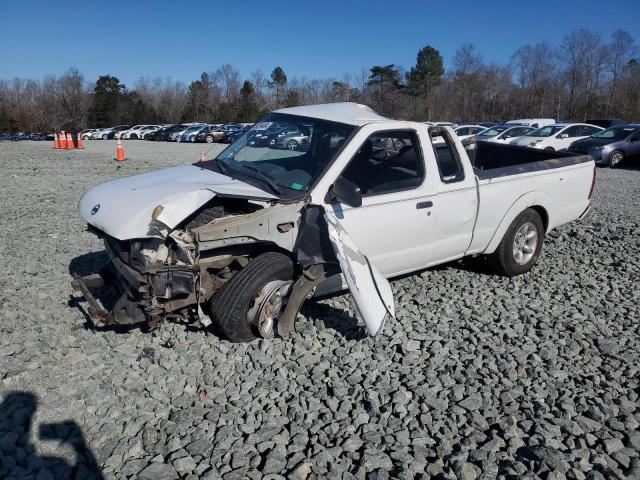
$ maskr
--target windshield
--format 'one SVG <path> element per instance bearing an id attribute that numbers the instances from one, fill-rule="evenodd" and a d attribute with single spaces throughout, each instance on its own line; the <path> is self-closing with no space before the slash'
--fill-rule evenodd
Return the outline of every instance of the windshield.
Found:
<path id="1" fill-rule="evenodd" d="M 532 137 L 549 137 L 557 133 L 565 128 L 562 124 L 561 126 L 546 126 L 533 131 L 526 134 L 525 136 Z"/>
<path id="2" fill-rule="evenodd" d="M 323 169 L 329 164 L 348 136 L 355 130 L 354 126 L 334 122 L 291 115 L 271 113 L 246 132 L 212 161 L 196 164 L 205 168 L 224 168 L 229 176 L 240 174 L 257 180 L 263 190 L 286 196 L 294 196 L 308 190 Z M 283 132 L 293 130 L 300 132 L 300 136 L 278 135 Z"/>
<path id="3" fill-rule="evenodd" d="M 513 128 L 510 126 L 498 126 L 500 127 L 495 127 L 489 128 L 479 133 L 478 136 L 485 137 L 491 137 L 495 136 L 508 129 L 509 128 Z"/>
<path id="4" fill-rule="evenodd" d="M 594 138 L 615 139 L 621 139 L 625 138 L 632 133 L 636 129 L 632 127 L 614 127 L 601 131 L 591 136 Z"/>
<path id="5" fill-rule="evenodd" d="M 204 127 L 200 126 L 194 126 L 187 128 L 184 133 L 190 133 L 198 131 L 202 129 Z"/>

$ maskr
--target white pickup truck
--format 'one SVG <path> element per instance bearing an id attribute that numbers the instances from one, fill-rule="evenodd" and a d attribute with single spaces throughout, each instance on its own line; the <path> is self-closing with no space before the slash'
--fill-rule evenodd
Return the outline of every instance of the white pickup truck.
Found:
<path id="1" fill-rule="evenodd" d="M 281 109 L 268 115 L 212 160 L 153 172 L 104 183 L 88 190 L 80 200 L 80 211 L 92 231 L 103 238 L 109 261 L 100 273 L 83 277 L 75 275 L 72 284 L 89 302 L 88 314 L 99 325 L 144 323 L 152 329 L 163 319 L 176 317 L 210 327 L 231 341 L 249 341 L 257 337 L 286 336 L 295 331 L 294 321 L 303 302 L 311 296 L 349 288 L 369 333 L 376 336 L 395 312 L 388 278 L 468 256 L 487 255 L 498 273 L 510 276 L 528 272 L 538 260 L 545 234 L 556 227 L 586 215 L 595 183 L 595 168 L 591 157 L 496 144 L 479 145 L 472 162 L 451 128 L 385 118 L 365 106 L 348 102 Z M 293 150 L 270 148 L 270 140 L 291 126 L 306 132 L 310 141 Z M 107 283 L 119 289 L 119 300 L 107 307 L 91 291 Z"/>

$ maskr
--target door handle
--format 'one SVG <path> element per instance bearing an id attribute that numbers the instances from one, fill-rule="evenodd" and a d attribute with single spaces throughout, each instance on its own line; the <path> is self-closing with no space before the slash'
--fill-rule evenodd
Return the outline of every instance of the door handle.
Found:
<path id="1" fill-rule="evenodd" d="M 423 202 L 419 202 L 416 204 L 416 208 L 419 209 L 430 208 L 433 206 L 433 202 L 431 201 L 425 201 Z"/>

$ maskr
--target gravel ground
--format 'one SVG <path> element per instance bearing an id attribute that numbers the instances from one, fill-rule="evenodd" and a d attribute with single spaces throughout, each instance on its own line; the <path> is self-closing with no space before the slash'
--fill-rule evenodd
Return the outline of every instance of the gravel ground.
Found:
<path id="1" fill-rule="evenodd" d="M 98 331 L 89 328 L 81 311 L 70 302 L 69 265 L 89 270 L 103 260 L 100 241 L 85 231 L 76 204 L 87 187 L 114 178 L 196 160 L 200 146 L 126 141 L 127 162 L 114 163 L 115 142 L 91 141 L 83 151 L 54 152 L 46 142 L 0 143 L 0 202 L 0 478 L 141 478 L 276 479 L 497 478 L 640 478 L 639 331 L 640 169 L 600 170 L 592 216 L 581 223 L 563 227 L 548 236 L 539 265 L 529 274 L 511 279 L 494 276 L 476 263 L 448 265 L 392 281 L 398 315 L 379 339 L 368 338 L 347 294 L 308 304 L 298 322 L 298 336 L 236 345 L 179 324 L 165 324 L 157 333 Z"/>

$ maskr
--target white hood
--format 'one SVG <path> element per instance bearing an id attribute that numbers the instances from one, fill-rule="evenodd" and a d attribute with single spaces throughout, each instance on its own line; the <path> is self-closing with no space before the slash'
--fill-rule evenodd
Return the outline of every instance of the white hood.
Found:
<path id="1" fill-rule="evenodd" d="M 194 165 L 189 165 L 170 168 L 103 183 L 88 190 L 81 198 L 79 204 L 81 215 L 91 225 L 120 240 L 158 236 L 149 230 L 154 209 L 161 205 L 162 211 L 156 219 L 173 229 L 183 220 L 213 198 L 217 194 L 244 198 L 275 199 L 276 197 L 249 184 Z"/>

